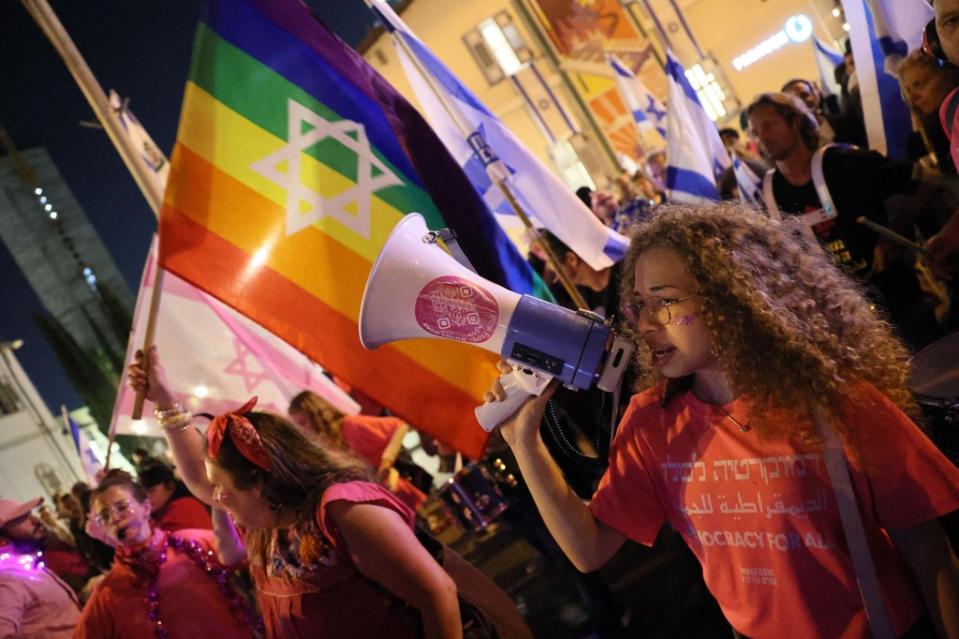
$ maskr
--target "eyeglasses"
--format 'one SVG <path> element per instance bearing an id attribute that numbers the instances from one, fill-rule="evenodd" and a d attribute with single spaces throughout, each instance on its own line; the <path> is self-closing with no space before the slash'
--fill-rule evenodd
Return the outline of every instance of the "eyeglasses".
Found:
<path id="1" fill-rule="evenodd" d="M 125 500 L 113 504 L 107 508 L 102 509 L 98 512 L 94 514 L 94 519 L 99 525 L 104 525 L 111 520 L 111 514 L 119 518 L 126 514 L 130 510 L 131 504 L 131 500 Z"/>
<path id="2" fill-rule="evenodd" d="M 636 322 L 640 319 L 640 314 L 645 313 L 649 321 L 659 326 L 666 326 L 672 321 L 672 317 L 670 307 L 677 304 L 698 296 L 700 294 L 693 294 L 680 298 L 665 298 L 657 296 L 652 296 L 647 298 L 643 301 L 635 301 L 628 304 L 623 308 L 624 315 L 630 320 Z"/>

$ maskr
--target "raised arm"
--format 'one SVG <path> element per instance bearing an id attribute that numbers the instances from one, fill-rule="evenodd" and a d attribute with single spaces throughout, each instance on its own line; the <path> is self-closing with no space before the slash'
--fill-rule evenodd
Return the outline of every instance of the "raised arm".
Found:
<path id="1" fill-rule="evenodd" d="M 625 536 L 597 520 L 588 507 L 565 482 L 560 469 L 549 453 L 540 435 L 539 427 L 548 401 L 555 389 L 555 383 L 541 395 L 530 399 L 507 421 L 500 428 L 505 440 L 512 450 L 538 509 L 551 534 L 575 566 L 582 572 L 591 572 L 602 566 L 616 553 L 626 540 Z M 500 401 L 506 397 L 498 381 L 485 397 L 486 401 Z"/>
<path id="2" fill-rule="evenodd" d="M 204 461 L 205 447 L 202 434 L 187 423 L 162 428 L 182 479 L 194 496 L 209 505 L 214 506 L 212 485 L 207 478 Z M 128 373 L 131 387 L 136 391 L 145 390 L 146 398 L 154 403 L 158 411 L 175 411 L 178 407 L 174 393 L 170 391 L 165 372 L 159 359 L 157 348 L 153 345 L 145 356 L 142 351 L 137 351 L 134 363 L 129 368 Z"/>

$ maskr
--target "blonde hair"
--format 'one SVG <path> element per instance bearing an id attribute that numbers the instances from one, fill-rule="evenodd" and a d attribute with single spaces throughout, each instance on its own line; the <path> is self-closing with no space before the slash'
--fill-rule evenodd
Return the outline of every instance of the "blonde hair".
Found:
<path id="1" fill-rule="evenodd" d="M 672 248 L 686 263 L 689 272 L 697 279 L 703 299 L 702 316 L 711 334 L 713 355 L 724 367 L 736 394 L 751 402 L 750 424 L 761 438 L 817 442 L 807 407 L 819 404 L 831 415 L 838 431 L 850 441 L 855 440 L 845 410 L 850 389 L 865 382 L 872 385 L 908 414 L 915 415 L 915 403 L 907 387 L 908 351 L 893 335 L 890 324 L 879 316 L 858 285 L 803 239 L 797 222 L 773 222 L 762 213 L 740 203 L 731 202 L 707 206 L 661 206 L 656 215 L 636 227 L 623 267 L 622 296 L 624 303 L 634 302 L 635 264 L 640 254 L 654 247 Z M 690 380 L 669 380 L 665 401 L 688 386 Z M 663 381 L 646 366 L 640 384 L 647 387 Z M 648 348 L 639 340 L 641 365 L 649 361 Z"/>
<path id="2" fill-rule="evenodd" d="M 314 392 L 307 390 L 295 395 L 289 404 L 288 413 L 302 413 L 307 419 L 315 434 L 322 436 L 332 443 L 344 450 L 348 448 L 342 434 L 342 423 L 345 415 L 329 402 Z"/>

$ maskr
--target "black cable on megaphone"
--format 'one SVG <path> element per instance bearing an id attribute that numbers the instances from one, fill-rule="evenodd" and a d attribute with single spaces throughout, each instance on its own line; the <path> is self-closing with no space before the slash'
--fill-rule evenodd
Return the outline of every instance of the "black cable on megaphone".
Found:
<path id="1" fill-rule="evenodd" d="M 572 389 L 588 389 L 594 385 L 607 392 L 617 388 L 633 349 L 632 340 L 613 334 L 611 323 L 590 311 L 575 311 L 526 295 L 520 295 L 487 280 L 455 261 L 437 245 L 422 216 L 415 213 L 406 216 L 392 231 L 374 265 L 365 288 L 359 319 L 360 341 L 368 349 L 387 343 L 410 338 L 437 338 L 469 343 L 499 355 L 514 367 L 500 378 L 507 396 L 504 401 L 484 404 L 476 409 L 477 420 L 489 432 L 515 412 L 527 398 L 541 394 L 554 378 Z"/>

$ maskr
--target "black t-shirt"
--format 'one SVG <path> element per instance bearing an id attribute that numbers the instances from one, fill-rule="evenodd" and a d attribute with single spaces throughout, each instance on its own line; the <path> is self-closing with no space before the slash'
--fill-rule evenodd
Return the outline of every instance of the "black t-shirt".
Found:
<path id="1" fill-rule="evenodd" d="M 878 224 L 889 225 L 884 202 L 895 194 L 910 195 L 918 184 L 912 180 L 912 164 L 891 160 L 874 151 L 833 147 L 826 150 L 823 159 L 823 174 L 837 212 L 837 218 L 816 225 L 813 230 L 826 251 L 832 254 L 840 265 L 850 273 L 862 276 L 871 269 L 873 250 L 880 236 L 855 220 L 862 215 Z M 823 208 L 812 180 L 799 187 L 791 185 L 777 169 L 773 181 L 773 190 L 778 207 L 783 214 L 801 214 Z"/>

